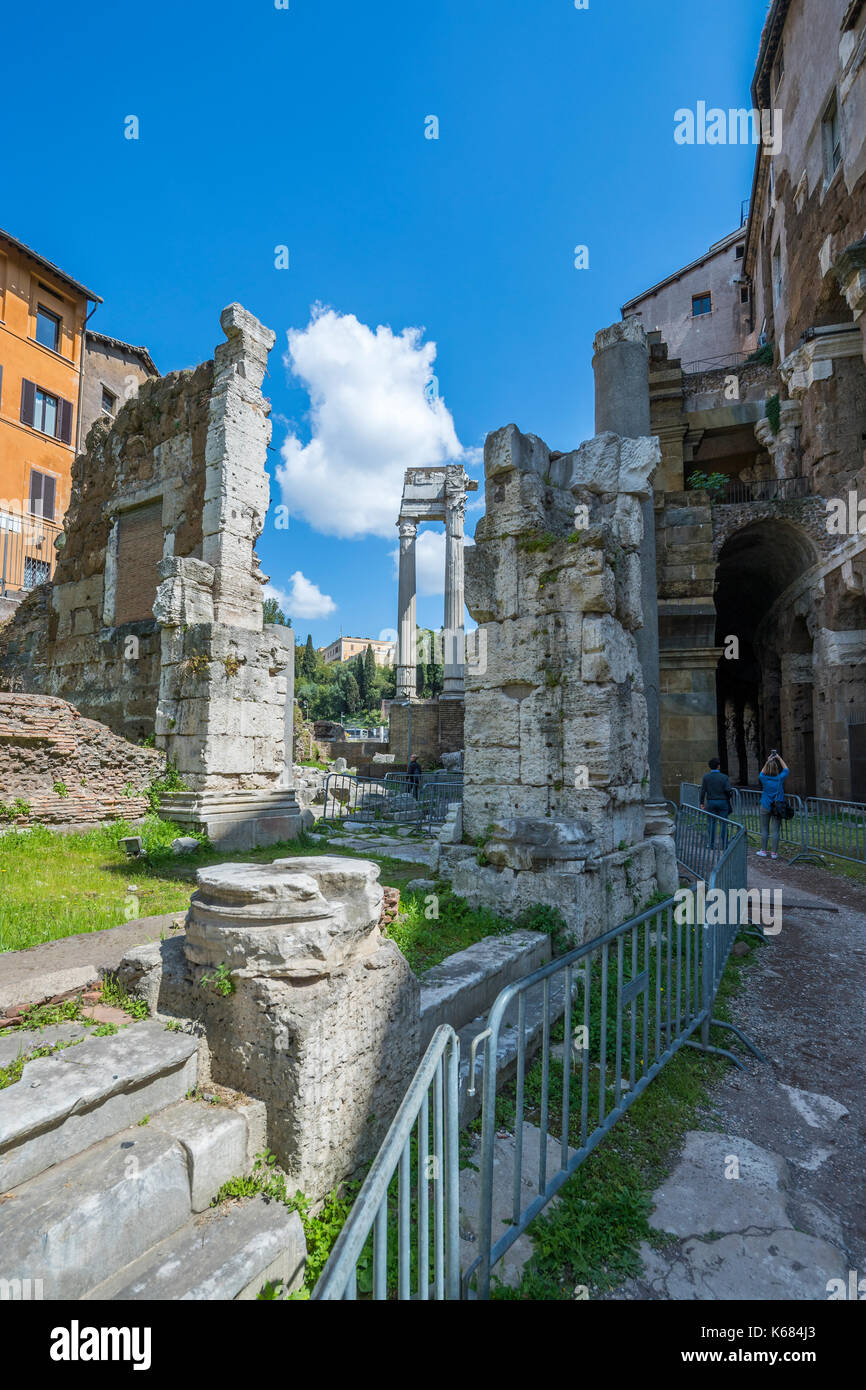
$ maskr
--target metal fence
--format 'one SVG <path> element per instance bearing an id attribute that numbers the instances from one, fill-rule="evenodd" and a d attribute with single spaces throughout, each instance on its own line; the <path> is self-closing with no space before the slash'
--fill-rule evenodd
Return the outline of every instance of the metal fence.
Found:
<path id="1" fill-rule="evenodd" d="M 779 821 L 779 845 L 794 850 L 793 860 L 824 854 L 859 863 L 866 863 L 866 804 L 829 798 L 811 797 L 803 798 L 786 792 L 786 799 L 796 812 L 791 819 Z M 735 788 L 731 821 L 744 827 L 748 834 L 757 838 L 761 836 L 761 791 L 749 788 Z M 682 783 L 680 789 L 681 808 L 698 806 L 700 792 L 698 784 Z"/>
<path id="2" fill-rule="evenodd" d="M 322 819 L 329 821 L 349 819 L 367 824 L 406 825 L 429 827 L 444 822 L 450 804 L 463 800 L 463 777 L 458 774 L 438 775 L 425 773 L 420 781 L 401 773 L 388 773 L 381 779 L 360 777 L 347 773 L 330 773 L 325 780 Z"/>
<path id="3" fill-rule="evenodd" d="M 452 1300 L 460 1297 L 459 1238 L 459 1155 L 458 1151 L 459 1039 L 450 1025 L 440 1025 L 434 1035 L 313 1292 L 312 1300 L 355 1300 L 359 1292 L 381 1301 L 392 1295 L 401 1300 Z"/>
<path id="4" fill-rule="evenodd" d="M 53 578 L 56 560 L 55 539 L 63 529 L 59 524 L 36 515 L 0 512 L 0 596 L 29 590 Z"/>
<path id="5" fill-rule="evenodd" d="M 709 1045 L 711 1026 L 730 1028 L 758 1057 L 762 1056 L 738 1029 L 713 1017 L 714 1000 L 741 921 L 706 924 L 698 892 L 686 900 L 672 897 L 501 990 L 471 1050 L 469 1092 L 474 1093 L 475 1053 L 483 1042 L 483 1059 L 478 1256 L 461 1277 L 456 1273 L 459 1200 L 456 1127 L 460 1101 L 457 1039 L 448 1027 L 438 1029 L 313 1294 L 316 1299 L 357 1297 L 358 1269 L 373 1260 L 373 1275 L 366 1283 L 374 1298 L 489 1298 L 493 1267 L 676 1053 L 686 1045 L 726 1056 L 741 1065 L 734 1053 Z M 506 1120 L 515 1137 L 511 1211 L 501 1230 L 492 1228 L 496 1158 L 498 1058 L 506 1041 L 516 1060 L 513 1103 Z M 729 839 L 709 874 L 709 886 L 739 893 L 746 888 L 747 837 L 743 827 L 729 826 Z M 691 807 L 677 812 L 677 851 L 699 876 L 713 817 Z M 537 1126 L 539 1141 L 527 1191 L 524 1170 L 524 1122 Z M 415 1173 L 429 1175 L 429 1184 L 411 1176 L 411 1137 L 418 1125 Z M 433 1143 L 428 1143 L 429 1091 L 434 1094 Z M 428 1218 L 431 1196 L 437 1216 L 432 1246 Z M 412 1203 L 417 1203 L 415 1242 L 411 1241 Z M 411 1250 L 417 1249 L 415 1273 L 411 1272 Z M 441 1060 L 449 1047 L 446 1073 Z"/>

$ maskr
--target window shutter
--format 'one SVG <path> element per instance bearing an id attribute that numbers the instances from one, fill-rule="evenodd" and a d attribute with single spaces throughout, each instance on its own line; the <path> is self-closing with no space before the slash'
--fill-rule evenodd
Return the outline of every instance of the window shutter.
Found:
<path id="1" fill-rule="evenodd" d="M 42 487 L 42 517 L 47 520 L 54 521 L 55 515 L 55 490 L 56 486 L 55 479 L 48 475 L 44 475 Z"/>
<path id="2" fill-rule="evenodd" d="M 36 387 L 34 383 L 25 379 L 22 382 L 21 411 L 21 422 L 33 428 L 35 417 L 35 395 Z"/>
<path id="3" fill-rule="evenodd" d="M 43 474 L 32 468 L 30 476 L 30 492 L 29 507 L 31 515 L 40 515 L 42 508 L 42 490 Z"/>
<path id="4" fill-rule="evenodd" d="M 68 444 L 71 442 L 73 409 L 72 403 L 61 398 L 59 404 L 57 427 L 57 437 L 64 443 Z"/>

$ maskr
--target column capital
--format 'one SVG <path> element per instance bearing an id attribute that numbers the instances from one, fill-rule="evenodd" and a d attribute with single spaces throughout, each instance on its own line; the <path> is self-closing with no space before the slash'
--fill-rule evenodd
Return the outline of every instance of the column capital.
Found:
<path id="1" fill-rule="evenodd" d="M 401 540 L 409 540 L 413 539 L 417 536 L 418 522 L 415 520 L 401 518 L 397 524 L 399 536 Z"/>

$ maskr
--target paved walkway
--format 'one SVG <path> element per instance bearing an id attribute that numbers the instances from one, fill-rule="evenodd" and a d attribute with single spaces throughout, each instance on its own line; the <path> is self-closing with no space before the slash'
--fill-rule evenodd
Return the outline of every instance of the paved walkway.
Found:
<path id="1" fill-rule="evenodd" d="M 850 1270 L 866 1277 L 866 1201 L 862 1160 L 866 1147 L 866 1089 L 863 1078 L 866 1031 L 863 982 L 866 971 L 866 894 L 862 886 L 812 866 L 759 859 L 749 852 L 749 886 L 782 891 L 782 930 L 758 954 L 732 1007 L 733 1019 L 769 1057 L 769 1065 L 745 1058 L 745 1073 L 731 1066 L 713 1091 L 705 1129 L 689 1134 L 677 1166 L 655 1194 L 652 1224 L 676 1238 L 663 1249 L 643 1247 L 644 1275 L 611 1295 L 627 1299 L 827 1299 L 830 1279 L 849 1281 Z"/>

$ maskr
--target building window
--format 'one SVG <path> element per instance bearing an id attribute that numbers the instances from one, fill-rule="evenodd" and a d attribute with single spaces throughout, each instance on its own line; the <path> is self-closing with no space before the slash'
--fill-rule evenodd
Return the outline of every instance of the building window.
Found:
<path id="1" fill-rule="evenodd" d="M 72 435 L 73 408 L 72 403 L 43 390 L 34 383 L 25 379 L 22 384 L 20 419 L 22 423 L 41 432 L 52 436 L 65 444 L 70 444 Z"/>
<path id="2" fill-rule="evenodd" d="M 735 257 L 738 261 L 744 258 L 745 248 L 745 244 L 741 243 L 736 246 L 735 251 Z"/>
<path id="3" fill-rule="evenodd" d="M 693 296 L 692 305 L 692 312 L 693 318 L 711 313 L 712 309 L 712 302 L 711 293 L 707 293 Z"/>
<path id="4" fill-rule="evenodd" d="M 55 495 L 56 489 L 54 477 L 31 468 L 30 481 L 29 510 L 31 514 L 53 521 L 55 516 Z"/>
<path id="5" fill-rule="evenodd" d="M 34 421 L 34 428 L 56 437 L 57 430 L 59 398 L 37 387 L 35 392 Z"/>
<path id="6" fill-rule="evenodd" d="M 784 47 L 780 45 L 778 52 L 778 56 L 773 71 L 773 84 L 774 92 L 778 91 L 780 85 L 785 72 Z"/>
<path id="7" fill-rule="evenodd" d="M 750 299 L 750 292 L 748 287 L 741 287 L 740 294 L 741 304 L 748 304 Z"/>
<path id="8" fill-rule="evenodd" d="M 102 413 L 107 416 L 113 418 L 116 412 L 117 398 L 113 393 L 103 386 L 102 391 Z"/>
<path id="9" fill-rule="evenodd" d="M 841 127 L 837 97 L 835 92 L 825 112 L 822 124 L 824 151 L 825 177 L 827 183 L 831 180 L 842 161 L 841 142 Z"/>
<path id="10" fill-rule="evenodd" d="M 55 352 L 59 352 L 61 335 L 61 319 L 39 304 L 36 315 L 36 341 Z"/>
<path id="11" fill-rule="evenodd" d="M 781 245 L 779 241 L 774 250 L 772 260 L 772 275 L 774 303 L 778 303 L 781 297 L 782 291 L 782 260 Z"/>
<path id="12" fill-rule="evenodd" d="M 29 590 L 51 579 L 51 565 L 49 561 L 45 561 L 29 555 L 24 560 L 23 588 Z"/>

